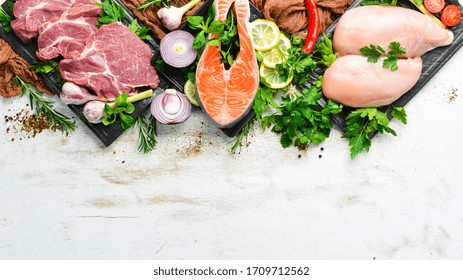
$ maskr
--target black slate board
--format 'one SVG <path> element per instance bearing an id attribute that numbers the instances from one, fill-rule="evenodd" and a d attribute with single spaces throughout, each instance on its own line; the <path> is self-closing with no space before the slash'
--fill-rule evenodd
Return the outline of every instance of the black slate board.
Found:
<path id="1" fill-rule="evenodd" d="M 183 87 L 186 82 L 184 75 L 179 71 L 173 68 L 168 69 L 165 74 L 167 78 L 179 91 L 183 92 Z M 255 115 L 254 111 L 252 109 L 243 119 L 232 127 L 226 128 L 221 129 L 223 133 L 230 137 L 236 136 L 242 129 Z M 209 7 L 213 4 L 214 0 L 206 0 L 205 2 L 195 14 L 195 15 L 206 16 L 208 11 Z M 263 14 L 250 2 L 250 9 L 251 13 L 250 20 L 251 22 L 259 18 L 264 18 Z M 183 25 L 181 29 L 194 33 L 196 33 L 187 27 L 187 25 Z"/>
<path id="2" fill-rule="evenodd" d="M 463 44 L 463 21 L 454 27 L 449 28 L 455 34 L 454 42 L 449 46 L 437 48 L 428 52 L 422 56 L 423 64 L 423 68 L 421 76 L 415 86 L 393 103 L 396 106 L 404 107 L 423 87 L 443 66 L 460 48 Z M 343 112 L 332 117 L 332 121 L 337 125 L 342 132 L 344 132 L 346 128 L 346 118 L 353 109 L 345 106 Z M 320 75 L 323 75 L 323 69 L 317 68 L 306 83 L 302 84 L 301 87 L 306 88 L 310 87 L 311 83 Z M 338 18 L 324 33 L 332 35 L 336 26 Z M 399 0 L 397 4 L 409 8 L 413 8 L 409 2 L 405 0 Z M 356 0 L 349 8 L 349 9 L 360 6 L 361 0 Z M 450 0 L 449 2 L 458 6 L 462 9 L 457 0 Z M 326 99 L 323 99 L 320 105 L 324 106 L 326 103 Z M 372 138 L 374 135 L 370 135 Z"/>
<path id="3" fill-rule="evenodd" d="M 89 124 L 82 115 L 83 104 L 79 106 L 73 105 L 67 106 L 76 114 L 105 145 L 108 146 L 116 140 L 124 131 L 121 127 L 119 121 L 109 126 L 105 126 L 102 124 Z M 36 41 L 29 44 L 23 44 L 13 32 L 5 33 L 0 27 L 0 35 L 5 41 L 11 45 L 14 50 L 30 64 L 38 60 L 36 55 L 37 45 Z M 45 84 L 57 95 L 59 95 L 61 91 L 54 76 L 40 75 Z M 151 99 L 146 99 L 135 103 L 135 112 L 131 115 L 135 118 L 138 117 L 151 102 Z M 160 84 L 153 92 L 153 96 L 154 96 L 168 88 L 170 84 L 164 76 L 159 75 L 160 80 Z M 118 0 L 113 0 L 123 6 L 127 15 L 123 22 L 124 25 L 129 25 L 136 17 Z M 159 51 L 159 42 L 153 39 L 154 40 L 145 40 L 155 56 Z M 8 7 L 6 2 L 1 6 L 8 14 L 12 15 L 12 11 Z"/>

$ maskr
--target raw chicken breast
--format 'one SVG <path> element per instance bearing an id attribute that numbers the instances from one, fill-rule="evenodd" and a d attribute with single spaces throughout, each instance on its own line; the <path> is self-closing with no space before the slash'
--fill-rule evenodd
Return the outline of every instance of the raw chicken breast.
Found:
<path id="1" fill-rule="evenodd" d="M 388 46 L 391 41 L 397 41 L 407 50 L 405 57 L 415 57 L 420 56 L 428 51 L 440 46 L 445 46 L 452 43 L 454 37 L 452 32 L 443 28 L 433 21 L 421 13 L 407 8 L 392 6 L 385 6 L 374 5 L 355 8 L 348 11 L 342 16 L 336 26 L 333 41 L 334 50 L 341 56 L 349 54 L 360 54 L 359 49 L 370 44 L 379 45 L 384 48 L 386 52 L 389 50 Z"/>
<path id="2" fill-rule="evenodd" d="M 323 92 L 326 97 L 335 101 L 351 107 L 377 107 L 391 104 L 414 86 L 421 74 L 422 68 L 422 61 L 420 57 L 415 58 L 401 59 L 398 62 L 398 70 L 391 72 L 389 68 L 382 68 L 384 57 L 380 58 L 377 63 L 372 63 L 368 62 L 366 57 L 358 55 L 348 55 L 339 58 L 326 70 L 322 85 Z"/>

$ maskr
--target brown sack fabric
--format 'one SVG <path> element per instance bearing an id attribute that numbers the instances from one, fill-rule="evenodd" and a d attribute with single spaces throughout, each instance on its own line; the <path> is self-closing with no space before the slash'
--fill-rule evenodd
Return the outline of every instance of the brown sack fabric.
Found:
<path id="1" fill-rule="evenodd" d="M 290 34 L 298 32 L 307 28 L 307 14 L 304 0 L 249 0 L 262 12 L 267 19 L 274 20 L 281 29 Z M 353 0 L 318 0 L 317 3 L 320 20 L 320 33 L 322 32 L 339 16 L 352 4 Z"/>
<path id="2" fill-rule="evenodd" d="M 54 95 L 47 88 L 39 78 L 34 71 L 28 68 L 28 63 L 22 58 L 14 52 L 11 48 L 4 40 L 0 38 L 0 96 L 7 98 L 19 95 L 20 93 L 20 86 L 14 84 L 12 80 L 16 75 L 20 77 L 27 82 L 32 84 L 37 87 L 40 91 L 50 95 Z"/>

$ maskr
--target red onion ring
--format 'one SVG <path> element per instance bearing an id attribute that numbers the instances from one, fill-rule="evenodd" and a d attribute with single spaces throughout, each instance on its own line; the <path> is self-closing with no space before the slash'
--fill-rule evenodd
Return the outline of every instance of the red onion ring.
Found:
<path id="1" fill-rule="evenodd" d="M 177 30 L 169 33 L 161 40 L 160 49 L 161 56 L 165 63 L 177 68 L 182 68 L 188 66 L 194 62 L 196 58 L 197 54 L 197 50 L 192 48 L 192 44 L 194 39 L 193 35 L 188 32 L 181 30 Z"/>
<path id="2" fill-rule="evenodd" d="M 156 96 L 152 102 L 150 108 L 150 110 L 153 116 L 159 123 L 166 124 L 176 124 L 181 123 L 187 120 L 191 114 L 192 107 L 190 103 L 183 93 L 179 92 L 174 89 L 167 89 L 166 91 Z"/>

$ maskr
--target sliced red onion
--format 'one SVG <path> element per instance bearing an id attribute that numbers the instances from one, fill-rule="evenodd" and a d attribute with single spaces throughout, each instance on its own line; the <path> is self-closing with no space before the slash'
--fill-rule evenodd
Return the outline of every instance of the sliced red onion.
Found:
<path id="1" fill-rule="evenodd" d="M 188 32 L 181 30 L 177 30 L 169 33 L 161 40 L 160 49 L 161 56 L 165 63 L 177 68 L 182 68 L 188 66 L 194 62 L 196 58 L 197 54 L 197 50 L 192 47 L 192 44 L 194 39 L 193 35 Z"/>
<path id="2" fill-rule="evenodd" d="M 176 124 L 181 123 L 187 120 L 191 114 L 192 109 L 191 104 L 188 100 L 183 93 L 179 92 L 174 89 L 167 89 L 166 91 L 156 96 L 151 105 L 150 109 L 152 114 L 157 121 L 163 124 Z"/>

